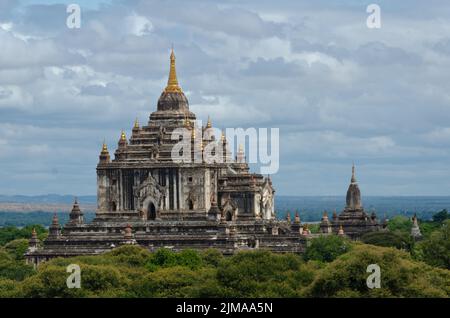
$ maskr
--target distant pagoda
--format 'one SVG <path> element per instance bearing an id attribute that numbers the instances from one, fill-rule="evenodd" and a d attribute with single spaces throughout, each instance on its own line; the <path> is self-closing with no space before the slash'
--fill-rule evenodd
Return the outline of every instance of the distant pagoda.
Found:
<path id="1" fill-rule="evenodd" d="M 346 236 L 355 239 L 359 238 L 362 235 L 367 232 L 375 231 L 379 231 L 382 227 L 374 212 L 369 216 L 365 211 L 362 205 L 361 198 L 361 193 L 355 175 L 355 167 L 353 164 L 352 171 L 351 181 L 347 191 L 346 200 L 346 208 L 338 215 L 334 215 L 333 220 L 330 222 L 334 233 L 340 233 L 341 228 Z M 324 224 L 322 219 L 321 228 L 329 227 L 328 223 Z"/>

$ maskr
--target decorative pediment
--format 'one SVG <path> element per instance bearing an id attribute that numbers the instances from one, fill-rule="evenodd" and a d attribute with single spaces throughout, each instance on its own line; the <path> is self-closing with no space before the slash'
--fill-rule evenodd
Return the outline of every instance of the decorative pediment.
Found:
<path id="1" fill-rule="evenodd" d="M 134 186 L 134 193 L 138 200 L 139 207 L 141 207 L 144 200 L 148 197 L 152 197 L 154 202 L 159 206 L 161 202 L 161 200 L 164 195 L 165 191 L 165 187 L 160 185 L 154 177 L 149 173 L 147 179 L 138 186 Z"/>
<path id="2" fill-rule="evenodd" d="M 222 210 L 226 212 L 226 211 L 230 211 L 235 212 L 237 209 L 238 208 L 235 202 L 229 197 L 227 197 L 222 205 Z"/>

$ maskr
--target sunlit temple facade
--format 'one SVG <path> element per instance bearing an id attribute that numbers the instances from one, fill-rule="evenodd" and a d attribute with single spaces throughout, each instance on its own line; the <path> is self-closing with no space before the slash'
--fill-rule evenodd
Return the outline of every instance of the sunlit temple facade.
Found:
<path id="1" fill-rule="evenodd" d="M 178 250 L 189 248 L 198 249 L 215 248 L 228 255 L 236 251 L 261 248 L 277 252 L 303 253 L 307 237 L 311 234 L 308 225 L 301 224 L 298 212 L 293 220 L 278 220 L 275 215 L 274 198 L 275 191 L 270 178 L 250 171 L 243 150 L 240 146 L 233 159 L 226 136 L 222 133 L 217 138 L 210 118 L 204 127 L 198 126 L 196 115 L 190 111 L 188 101 L 177 80 L 174 51 L 170 56 L 170 67 L 168 83 L 158 100 L 156 111 L 151 113 L 147 124 L 141 126 L 136 119 L 129 139 L 122 130 L 117 147 L 112 158 L 105 142 L 102 147 L 97 168 L 97 205 L 96 216 L 92 222 L 86 224 L 77 201 L 73 205 L 69 222 L 61 228 L 56 215 L 49 229 L 49 237 L 41 245 L 34 232 L 26 257 L 28 262 L 37 264 L 50 258 L 99 254 L 124 244 L 138 244 L 152 251 L 162 247 Z M 353 171 L 352 179 L 347 196 L 347 207 L 341 214 L 329 220 L 325 214 L 320 226 L 322 234 L 348 235 L 354 237 L 365 231 L 378 230 L 378 222 L 374 216 L 367 216 L 362 208 L 360 193 Z M 187 130 L 190 152 L 181 154 L 190 161 L 173 161 L 173 148 L 181 140 L 172 138 L 176 129 Z M 205 148 L 213 145 L 213 152 L 219 160 L 205 161 Z"/>
<path id="2" fill-rule="evenodd" d="M 168 84 L 161 94 L 155 111 L 151 113 L 148 123 L 141 126 L 136 119 L 129 139 L 122 130 L 117 147 L 112 158 L 105 142 L 102 147 L 97 168 L 97 208 L 95 220 L 85 223 L 77 201 L 70 215 L 70 220 L 60 231 L 58 221 L 54 219 L 47 238 L 41 248 L 34 239 L 27 255 L 29 261 L 35 263 L 57 256 L 86 255 L 102 253 L 122 244 L 139 244 L 151 250 L 164 247 L 176 250 L 187 248 L 217 248 L 227 255 L 237 250 L 262 247 L 273 250 L 299 252 L 303 249 L 304 238 L 298 233 L 291 232 L 282 221 L 276 220 L 274 206 L 274 188 L 270 178 L 250 172 L 243 149 L 239 148 L 233 159 L 224 133 L 217 135 L 210 119 L 203 128 L 198 126 L 196 115 L 190 111 L 188 101 L 178 82 L 175 64 L 175 56 L 172 50 L 170 57 L 170 67 Z M 173 162 L 172 149 L 179 140 L 173 140 L 172 131 L 180 128 L 188 130 L 192 162 Z M 206 162 L 203 158 L 204 146 L 211 143 L 216 146 L 215 151 L 223 157 L 215 162 Z"/>

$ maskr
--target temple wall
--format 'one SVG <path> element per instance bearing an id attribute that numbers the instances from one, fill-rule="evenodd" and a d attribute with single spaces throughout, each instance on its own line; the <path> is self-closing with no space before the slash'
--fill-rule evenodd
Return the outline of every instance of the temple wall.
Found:
<path id="1" fill-rule="evenodd" d="M 109 181 L 106 175 L 105 171 L 99 171 L 97 175 L 97 206 L 98 212 L 105 211 L 107 211 L 109 207 L 108 196 Z"/>

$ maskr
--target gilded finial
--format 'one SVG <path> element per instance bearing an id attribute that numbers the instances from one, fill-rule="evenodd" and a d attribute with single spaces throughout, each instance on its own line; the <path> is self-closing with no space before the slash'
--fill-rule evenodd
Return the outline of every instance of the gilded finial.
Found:
<path id="1" fill-rule="evenodd" d="M 212 125 L 210 117 L 208 115 L 208 119 L 207 123 L 206 128 L 212 128 Z"/>
<path id="2" fill-rule="evenodd" d="M 122 141 L 126 141 L 126 135 L 124 131 L 122 129 L 121 134 L 121 139 Z"/>
<path id="3" fill-rule="evenodd" d="M 139 122 L 137 116 L 134 123 L 134 128 L 137 129 L 139 129 Z"/>
<path id="4" fill-rule="evenodd" d="M 182 91 L 178 83 L 176 72 L 175 57 L 174 51 L 172 47 L 170 58 L 170 68 L 168 81 L 167 85 L 165 89 L 165 92 L 182 92 Z"/>
<path id="5" fill-rule="evenodd" d="M 108 150 L 105 140 L 103 140 L 102 151 L 103 152 L 108 152 Z"/>
<path id="6" fill-rule="evenodd" d="M 221 140 L 223 143 L 226 142 L 225 133 L 223 129 L 221 135 Z"/>

